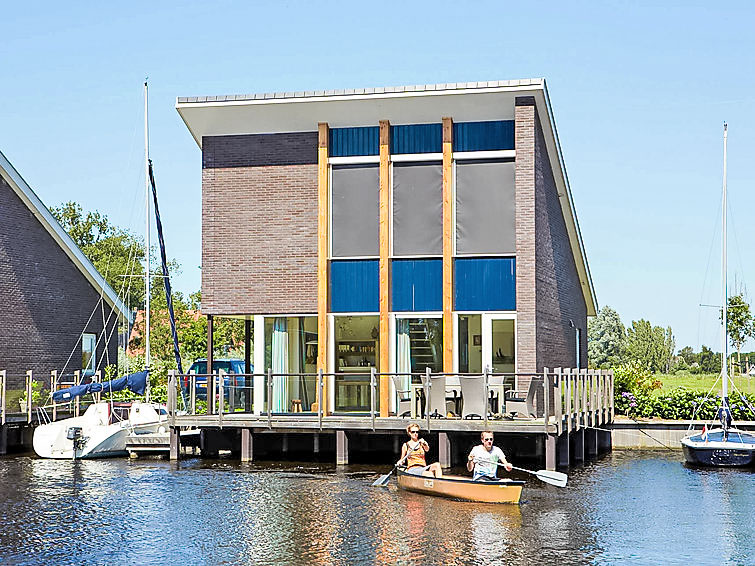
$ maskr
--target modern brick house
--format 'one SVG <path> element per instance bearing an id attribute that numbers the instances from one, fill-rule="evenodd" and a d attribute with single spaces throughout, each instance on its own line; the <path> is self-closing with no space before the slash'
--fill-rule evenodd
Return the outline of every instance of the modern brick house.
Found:
<path id="1" fill-rule="evenodd" d="M 526 374 L 547 367 L 586 367 L 586 319 L 598 309 L 544 79 L 369 89 L 179 98 L 176 108 L 202 151 L 202 311 L 209 316 L 236 316 L 253 322 L 255 339 L 254 366 L 284 373 L 331 372 L 326 398 L 328 411 L 363 411 L 369 407 L 366 367 L 386 373 L 420 372 L 479 373 L 487 368 L 496 373 Z M 273 410 L 286 410 L 291 397 L 314 401 L 311 378 L 300 377 L 278 385 Z M 380 376 L 380 405 L 382 416 L 395 408 L 395 384 L 389 377 Z M 255 406 L 260 407 L 264 388 L 255 386 Z"/>
<path id="2" fill-rule="evenodd" d="M 91 372 L 117 362 L 117 324 L 130 314 L 110 287 L 4 155 L 0 152 L 0 370 L 7 370 L 8 388 L 22 388 L 27 370 L 32 370 L 36 379 L 48 384 L 52 370 L 69 374 L 76 370 Z"/>

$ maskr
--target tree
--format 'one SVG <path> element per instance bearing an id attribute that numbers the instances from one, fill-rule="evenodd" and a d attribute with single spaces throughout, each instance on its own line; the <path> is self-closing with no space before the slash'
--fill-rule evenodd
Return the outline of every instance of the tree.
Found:
<path id="1" fill-rule="evenodd" d="M 627 356 L 629 360 L 638 362 L 643 366 L 654 372 L 669 370 L 675 347 L 675 340 L 670 327 L 664 329 L 659 326 L 653 327 L 649 321 L 642 319 L 633 322 L 631 327 L 627 329 Z"/>
<path id="2" fill-rule="evenodd" d="M 608 305 L 601 309 L 596 317 L 588 320 L 588 357 L 590 366 L 596 368 L 607 368 L 621 364 L 624 357 L 626 345 L 626 331 L 617 312 Z"/>
<path id="3" fill-rule="evenodd" d="M 74 202 L 67 202 L 58 207 L 52 207 L 50 211 L 107 282 L 122 299 L 130 309 L 138 308 L 144 301 L 144 272 L 142 263 L 144 259 L 144 246 L 141 240 L 128 232 L 112 225 L 106 216 L 98 212 L 84 212 L 81 206 Z"/>
<path id="4" fill-rule="evenodd" d="M 701 352 L 699 355 L 699 361 L 700 371 L 703 373 L 717 373 L 721 371 L 721 355 L 712 351 L 711 349 L 704 345 L 703 344 Z"/>
<path id="5" fill-rule="evenodd" d="M 755 337 L 755 321 L 751 313 L 749 304 L 746 302 L 742 293 L 728 297 L 727 312 L 727 331 L 731 344 L 737 349 L 737 364 L 740 368 L 741 358 L 741 348 L 748 338 Z"/>

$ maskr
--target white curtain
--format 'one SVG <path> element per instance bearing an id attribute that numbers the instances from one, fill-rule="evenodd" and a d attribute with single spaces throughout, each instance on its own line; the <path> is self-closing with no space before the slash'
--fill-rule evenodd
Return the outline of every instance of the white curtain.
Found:
<path id="1" fill-rule="evenodd" d="M 396 355 L 396 372 L 400 374 L 404 373 L 408 375 L 401 376 L 401 389 L 405 390 L 409 390 L 411 381 L 411 366 L 411 350 L 409 330 L 409 319 L 399 318 L 396 321 L 397 334 Z"/>
<path id="2" fill-rule="evenodd" d="M 284 316 L 275 318 L 272 336 L 272 370 L 273 374 L 289 374 L 288 355 L 288 341 L 287 320 Z M 272 410 L 275 412 L 288 412 L 288 377 L 273 377 L 273 389 Z"/>

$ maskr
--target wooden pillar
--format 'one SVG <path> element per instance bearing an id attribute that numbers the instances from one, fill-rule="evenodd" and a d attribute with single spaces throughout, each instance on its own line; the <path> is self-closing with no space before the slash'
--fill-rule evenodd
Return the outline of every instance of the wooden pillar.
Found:
<path id="1" fill-rule="evenodd" d="M 610 430 L 600 430 L 596 431 L 598 436 L 598 453 L 604 453 L 612 451 L 612 434 Z"/>
<path id="2" fill-rule="evenodd" d="M 348 456 L 348 438 L 345 431 L 341 430 L 336 430 L 336 465 L 343 465 L 348 464 L 349 459 Z"/>
<path id="3" fill-rule="evenodd" d="M 251 429 L 247 428 L 241 428 L 241 462 L 249 462 L 253 461 L 253 435 Z"/>
<path id="4" fill-rule="evenodd" d="M 557 436 L 552 434 L 546 434 L 544 443 L 545 453 L 545 468 L 548 470 L 555 470 L 557 465 Z"/>
<path id="5" fill-rule="evenodd" d="M 390 122 L 382 119 L 379 124 L 379 153 L 380 157 L 379 174 L 379 318 L 380 341 L 379 370 L 383 374 L 389 372 L 390 358 L 390 306 L 391 302 L 390 275 L 390 240 L 391 204 L 390 161 Z M 389 375 L 380 375 L 380 416 L 385 417 L 389 416 L 390 400 L 390 394 Z"/>
<path id="6" fill-rule="evenodd" d="M 450 439 L 447 433 L 441 431 L 438 436 L 439 460 L 441 467 L 448 468 L 452 466 L 451 446 Z"/>
<path id="7" fill-rule="evenodd" d="M 313 453 L 315 454 L 319 454 L 320 450 L 320 437 L 319 433 L 314 433 L 313 436 Z"/>
<path id="8" fill-rule="evenodd" d="M 180 431 L 179 427 L 170 427 L 169 432 L 170 456 L 170 460 L 174 461 L 180 459 Z"/>
<path id="9" fill-rule="evenodd" d="M 318 357 L 317 368 L 327 374 L 329 370 L 328 363 L 329 338 L 328 325 L 329 267 L 329 171 L 328 167 L 329 147 L 329 128 L 327 123 L 318 123 L 318 130 Z M 324 415 L 329 414 L 328 397 L 328 376 L 323 379 L 322 392 L 322 399 L 318 395 L 317 402 Z"/>
<path id="10" fill-rule="evenodd" d="M 246 375 L 244 379 L 244 411 L 248 413 L 252 411 L 252 382 L 253 378 L 248 374 L 252 374 L 251 353 L 251 330 L 252 320 L 247 318 L 244 322 L 245 327 L 244 336 L 244 353 L 245 365 L 244 372 Z"/>
<path id="11" fill-rule="evenodd" d="M 586 456 L 591 457 L 596 457 L 598 454 L 598 439 L 597 430 L 593 428 L 584 429 L 585 439 L 585 450 Z"/>
<path id="12" fill-rule="evenodd" d="M 207 315 L 207 352 L 206 356 L 207 360 L 207 376 L 206 383 L 208 414 L 213 414 L 215 411 L 215 398 L 212 365 L 213 367 L 213 351 L 214 345 L 213 343 L 214 319 L 213 315 Z"/>
<path id="13" fill-rule="evenodd" d="M 451 118 L 445 116 L 442 120 L 443 152 L 442 177 L 443 243 L 443 295 L 442 299 L 443 317 L 443 371 L 447 373 L 453 373 L 453 350 L 454 346 L 453 321 L 453 244 L 454 240 L 453 207 L 453 166 L 452 162 L 453 150 L 452 142 L 453 132 L 453 123 Z"/>
<path id="14" fill-rule="evenodd" d="M 7 455 L 7 426 L 4 424 L 0 424 L 0 455 Z"/>

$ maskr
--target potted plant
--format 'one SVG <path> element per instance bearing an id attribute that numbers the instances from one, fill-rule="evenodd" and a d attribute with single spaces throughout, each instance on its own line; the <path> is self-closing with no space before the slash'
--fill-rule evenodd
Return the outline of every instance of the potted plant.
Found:
<path id="1" fill-rule="evenodd" d="M 43 386 L 42 382 L 36 381 L 32 381 L 31 388 L 31 395 L 32 405 L 40 405 L 43 400 Z M 20 408 L 22 413 L 27 413 L 27 405 L 26 390 L 19 399 Z"/>

